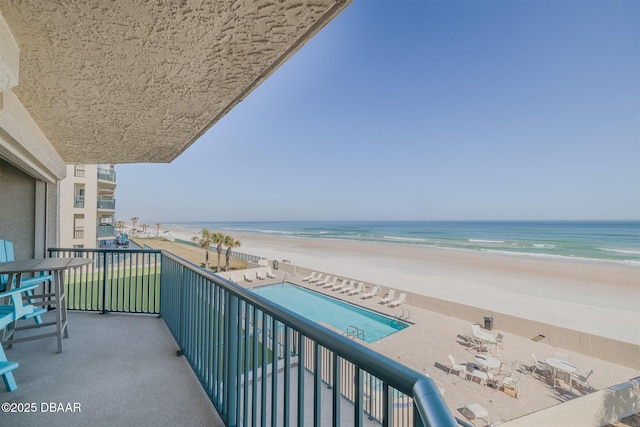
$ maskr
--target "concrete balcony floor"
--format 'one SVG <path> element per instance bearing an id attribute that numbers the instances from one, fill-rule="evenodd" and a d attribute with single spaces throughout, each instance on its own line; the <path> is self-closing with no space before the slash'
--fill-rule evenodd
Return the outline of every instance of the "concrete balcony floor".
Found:
<path id="1" fill-rule="evenodd" d="M 185 358 L 175 356 L 178 347 L 162 319 L 152 315 L 104 314 L 69 311 L 69 338 L 63 340 L 64 352 L 57 355 L 57 341 L 55 337 L 14 344 L 13 348 L 4 350 L 9 360 L 17 361 L 21 366 L 13 373 L 19 389 L 8 393 L 0 381 L 0 403 L 35 404 L 36 411 L 32 413 L 7 413 L 0 410 L 0 426 L 45 426 L 132 425 L 220 426 L 224 425 Z M 55 403 L 54 408 L 81 408 L 75 411 L 52 413 L 50 403 Z M 26 336 L 31 331 L 20 331 L 18 336 Z M 53 320 L 53 313 L 48 313 L 45 320 Z"/>

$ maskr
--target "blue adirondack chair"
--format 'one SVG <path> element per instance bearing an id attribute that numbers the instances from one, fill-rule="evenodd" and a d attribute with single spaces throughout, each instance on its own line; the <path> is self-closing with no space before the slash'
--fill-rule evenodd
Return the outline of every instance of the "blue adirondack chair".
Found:
<path id="1" fill-rule="evenodd" d="M 8 298 L 9 303 L 0 305 L 0 331 L 20 319 L 32 314 L 35 306 L 23 304 L 23 296 L 26 292 L 31 291 L 40 285 L 34 284 L 22 286 L 18 289 L 0 292 L 0 302 Z M 8 361 L 2 345 L 0 343 L 0 375 L 2 376 L 5 386 L 8 391 L 13 391 L 17 389 L 17 385 L 12 372 L 19 367 L 18 362 Z"/>
<path id="2" fill-rule="evenodd" d="M 0 240 L 0 262 L 4 262 L 15 261 L 14 256 L 13 243 L 6 240 Z M 37 284 L 47 282 L 51 282 L 53 276 L 44 274 L 44 272 L 37 276 L 26 278 L 22 278 L 21 283 L 21 287 L 33 284 Z M 26 318 L 34 318 L 36 324 L 42 324 L 42 320 L 41 315 L 47 312 L 47 308 L 35 308 Z M 0 276 L 0 291 L 12 290 L 15 283 L 7 287 L 8 275 L 4 274 Z M 29 297 L 33 297 L 33 291 L 31 290 L 24 294 Z M 29 305 L 34 303 L 34 298 L 28 298 Z"/>

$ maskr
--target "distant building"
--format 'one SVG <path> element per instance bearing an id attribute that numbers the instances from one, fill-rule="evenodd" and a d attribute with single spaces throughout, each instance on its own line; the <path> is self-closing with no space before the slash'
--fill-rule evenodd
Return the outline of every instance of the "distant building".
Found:
<path id="1" fill-rule="evenodd" d="M 59 237 L 60 247 L 69 248 L 96 248 L 112 243 L 116 235 L 115 224 L 115 219 L 116 206 L 115 202 L 116 174 L 113 165 L 95 164 L 91 165 L 78 164 L 74 165 L 67 165 L 67 177 L 59 182 L 59 209 L 60 233 Z"/>

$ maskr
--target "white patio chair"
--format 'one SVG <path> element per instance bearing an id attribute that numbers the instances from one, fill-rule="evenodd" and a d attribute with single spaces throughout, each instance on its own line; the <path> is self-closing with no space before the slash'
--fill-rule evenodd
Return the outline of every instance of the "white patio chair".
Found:
<path id="1" fill-rule="evenodd" d="M 358 287 L 356 287 L 348 292 L 347 293 L 348 296 L 352 296 L 356 295 L 362 291 L 364 287 L 364 286 L 363 282 L 359 282 L 357 286 Z"/>
<path id="2" fill-rule="evenodd" d="M 486 386 L 489 380 L 489 376 L 487 372 L 476 369 L 474 369 L 471 374 L 471 381 L 473 381 L 477 378 L 478 379 L 478 383 L 484 386 Z"/>
<path id="3" fill-rule="evenodd" d="M 342 289 L 348 284 L 348 280 L 346 279 L 342 279 L 341 282 L 331 287 L 330 290 L 335 291 L 341 290 Z"/>
<path id="4" fill-rule="evenodd" d="M 391 289 L 387 295 L 380 299 L 379 304 L 381 304 L 383 305 L 388 303 L 389 302 L 394 300 L 395 296 L 395 289 Z"/>
<path id="5" fill-rule="evenodd" d="M 378 286 L 374 286 L 370 291 L 366 293 L 361 296 L 361 299 L 368 299 L 373 297 L 377 295 L 379 291 L 380 288 Z"/>
<path id="6" fill-rule="evenodd" d="M 523 375 L 521 372 L 516 372 L 510 376 L 503 378 L 502 383 L 502 387 L 505 392 L 508 390 L 513 393 L 514 398 L 518 398 L 520 385 Z"/>
<path id="7" fill-rule="evenodd" d="M 277 275 L 273 273 L 271 269 L 267 269 L 266 272 L 266 276 L 273 279 L 277 278 Z"/>
<path id="8" fill-rule="evenodd" d="M 572 374 L 573 376 L 573 381 L 576 385 L 580 386 L 589 390 L 593 390 L 593 386 L 589 383 L 589 379 L 594 372 L 592 368 L 586 375 L 582 375 L 578 373 L 577 372 Z"/>
<path id="9" fill-rule="evenodd" d="M 347 293 L 355 288 L 355 282 L 354 280 L 350 280 L 349 285 L 345 287 L 338 292 L 342 293 Z"/>
<path id="10" fill-rule="evenodd" d="M 309 281 L 314 279 L 316 275 L 316 274 L 315 270 L 313 273 L 312 271 L 310 275 L 303 278 L 301 279 L 304 281 Z"/>
<path id="11" fill-rule="evenodd" d="M 534 353 L 531 353 L 534 363 L 531 368 L 531 371 L 532 375 L 537 372 L 540 371 L 539 375 L 551 377 L 552 373 L 551 369 L 546 363 L 538 361 Z"/>
<path id="12" fill-rule="evenodd" d="M 316 282 L 315 281 L 315 286 L 322 286 L 326 284 L 330 281 L 331 277 L 330 275 L 327 275 L 325 278 Z"/>
<path id="13" fill-rule="evenodd" d="M 308 279 L 308 283 L 316 283 L 322 280 L 323 280 L 323 274 L 318 274 L 316 277 L 309 280 Z"/>
<path id="14" fill-rule="evenodd" d="M 466 365 L 457 363 L 451 354 L 450 355 L 449 353 L 448 358 L 450 362 L 448 375 L 452 372 L 452 371 L 465 374 L 465 379 L 467 379 L 467 370 Z"/>
<path id="15" fill-rule="evenodd" d="M 496 338 L 497 347 L 498 346 L 504 348 L 503 346 L 503 342 L 504 336 L 502 333 L 497 333 Z"/>
<path id="16" fill-rule="evenodd" d="M 401 293 L 398 299 L 395 300 L 390 302 L 388 306 L 391 307 L 395 307 L 400 305 L 403 304 L 406 297 L 406 293 Z"/>
<path id="17" fill-rule="evenodd" d="M 322 285 L 323 288 L 331 288 L 334 286 L 336 286 L 338 277 L 334 275 L 333 280 L 329 281 Z"/>

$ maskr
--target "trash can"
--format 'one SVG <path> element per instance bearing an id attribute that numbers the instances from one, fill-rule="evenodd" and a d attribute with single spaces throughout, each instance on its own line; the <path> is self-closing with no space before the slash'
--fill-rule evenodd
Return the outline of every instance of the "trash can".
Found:
<path id="1" fill-rule="evenodd" d="M 273 268 L 274 270 L 278 270 L 278 262 L 279 261 L 275 260 L 273 262 Z"/>
<path id="2" fill-rule="evenodd" d="M 493 317 L 489 316 L 485 316 L 484 319 L 484 329 L 489 330 L 489 331 L 493 329 Z"/>

